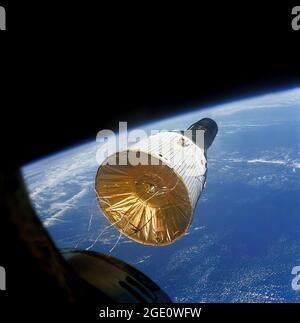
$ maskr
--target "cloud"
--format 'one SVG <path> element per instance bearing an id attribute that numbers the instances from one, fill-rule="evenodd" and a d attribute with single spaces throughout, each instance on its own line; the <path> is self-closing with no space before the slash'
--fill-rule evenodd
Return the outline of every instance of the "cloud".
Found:
<path id="1" fill-rule="evenodd" d="M 86 187 L 79 192 L 66 201 L 63 202 L 56 205 L 55 208 L 59 209 L 59 211 L 58 211 L 43 221 L 43 224 L 47 227 L 51 226 L 52 225 L 64 215 L 67 210 L 74 208 L 78 205 L 78 201 L 84 197 L 88 192 L 89 191 L 87 187 Z"/>
<path id="2" fill-rule="evenodd" d="M 245 162 L 250 163 L 256 163 L 273 164 L 277 164 L 286 165 L 287 163 L 286 161 L 282 160 L 275 160 L 259 159 L 251 159 L 253 160 L 248 160 Z"/>

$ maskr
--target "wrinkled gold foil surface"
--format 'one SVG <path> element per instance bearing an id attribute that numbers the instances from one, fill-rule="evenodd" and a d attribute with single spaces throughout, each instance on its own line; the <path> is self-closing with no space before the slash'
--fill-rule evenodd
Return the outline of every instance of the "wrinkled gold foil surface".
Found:
<path id="1" fill-rule="evenodd" d="M 170 167 L 160 160 L 154 165 L 109 165 L 107 159 L 106 164 L 102 164 L 99 168 L 97 173 L 95 185 L 98 200 L 101 208 L 106 217 L 118 230 L 126 236 L 140 243 L 145 244 L 158 246 L 171 244 L 183 235 L 189 227 L 192 217 L 192 207 L 187 188 L 178 174 Z M 118 153 L 114 155 L 119 158 Z"/>

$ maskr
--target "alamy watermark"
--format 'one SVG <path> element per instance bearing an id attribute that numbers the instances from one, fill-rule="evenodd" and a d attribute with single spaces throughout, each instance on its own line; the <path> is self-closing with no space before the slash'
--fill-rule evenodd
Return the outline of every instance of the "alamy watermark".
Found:
<path id="1" fill-rule="evenodd" d="M 4 7 L 0 6 L 0 30 L 6 30 L 6 11 Z"/>
<path id="2" fill-rule="evenodd" d="M 0 290 L 6 290 L 6 272 L 4 267 L 0 266 Z"/>
<path id="3" fill-rule="evenodd" d="M 293 7 L 291 13 L 293 17 L 291 24 L 292 29 L 296 31 L 299 31 L 300 29 L 300 5 L 298 6 Z M 0 6 L 0 30 L 6 30 L 6 11 L 4 7 L 2 6 Z"/>
<path id="4" fill-rule="evenodd" d="M 291 11 L 293 18 L 291 24 L 293 30 L 297 31 L 300 30 L 300 6 L 295 6 L 294 8 L 293 6 L 292 13 Z"/>
<path id="5" fill-rule="evenodd" d="M 292 281 L 291 285 L 293 290 L 298 291 L 300 291 L 300 266 L 296 266 L 294 267 L 293 268 L 291 274 L 295 276 L 292 280 Z"/>
<path id="6" fill-rule="evenodd" d="M 99 145 L 96 154 L 96 158 L 98 165 L 105 163 L 106 165 L 115 166 L 113 165 L 124 166 L 129 165 L 133 166 L 142 165 L 159 165 L 162 163 L 180 164 L 187 160 L 196 162 L 204 152 L 204 130 L 151 130 L 145 131 L 141 129 L 127 130 L 127 122 L 119 122 L 119 130 L 117 134 L 112 130 L 103 130 L 99 131 L 96 137 L 96 141 Z M 198 173 L 203 171 L 199 166 L 192 169 L 196 177 Z M 203 160 L 203 165 L 206 163 Z"/>

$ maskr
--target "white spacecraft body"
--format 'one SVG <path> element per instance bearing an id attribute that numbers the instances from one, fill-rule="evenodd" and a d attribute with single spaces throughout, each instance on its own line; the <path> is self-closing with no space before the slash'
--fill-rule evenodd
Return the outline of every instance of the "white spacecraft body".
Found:
<path id="1" fill-rule="evenodd" d="M 95 187 L 100 206 L 107 219 L 123 234 L 139 243 L 157 246 L 169 245 L 184 235 L 190 226 L 192 221 L 195 207 L 204 187 L 207 171 L 207 164 L 206 151 L 213 141 L 217 132 L 217 125 L 213 120 L 205 118 L 190 126 L 187 132 L 160 132 L 140 141 L 128 148 L 115 153 L 106 158 L 98 170 L 96 178 Z"/>

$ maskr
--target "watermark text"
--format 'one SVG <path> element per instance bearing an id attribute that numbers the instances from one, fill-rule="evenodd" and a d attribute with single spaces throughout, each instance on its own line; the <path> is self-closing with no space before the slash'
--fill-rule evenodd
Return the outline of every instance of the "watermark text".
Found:
<path id="1" fill-rule="evenodd" d="M 300 6 L 297 6 L 293 7 L 292 11 L 292 15 L 293 17 L 291 25 L 293 30 L 296 31 L 300 30 Z"/>
<path id="2" fill-rule="evenodd" d="M 292 284 L 292 289 L 296 291 L 300 291 L 300 266 L 297 266 L 293 267 L 291 274 L 295 276 L 292 280 L 291 286 Z"/>
<path id="3" fill-rule="evenodd" d="M 6 290 L 6 272 L 4 267 L 0 266 L 0 290 Z"/>
<path id="4" fill-rule="evenodd" d="M 0 6 L 0 30 L 6 30 L 6 11 L 4 7 Z"/>

